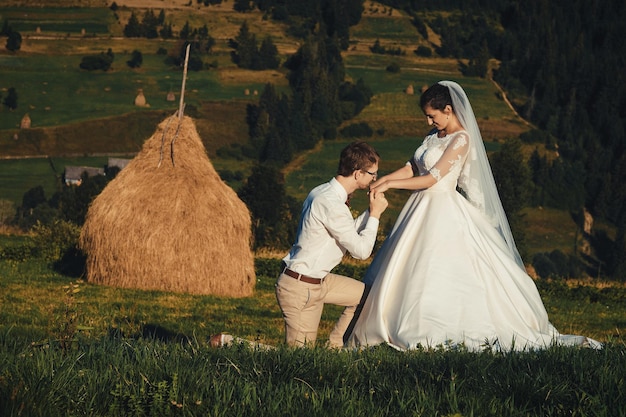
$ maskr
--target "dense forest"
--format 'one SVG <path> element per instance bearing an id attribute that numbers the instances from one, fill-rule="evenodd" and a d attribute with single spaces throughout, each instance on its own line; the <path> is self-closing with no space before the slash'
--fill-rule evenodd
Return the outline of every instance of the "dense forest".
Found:
<path id="1" fill-rule="evenodd" d="M 541 131 L 525 137 L 526 141 L 543 141 L 558 149 L 560 158 L 550 165 L 545 161 L 534 161 L 536 186 L 549 188 L 550 193 L 540 193 L 542 200 L 534 203 L 554 205 L 575 210 L 584 205 L 595 215 L 605 217 L 618 224 L 623 221 L 625 186 L 622 180 L 626 172 L 626 158 L 624 153 L 626 114 L 626 76 L 622 70 L 626 60 L 626 46 L 622 40 L 623 24 L 626 20 L 626 5 L 619 0 L 599 1 L 531 0 L 523 3 L 504 0 L 480 1 L 463 1 L 445 0 L 440 2 L 387 0 L 381 2 L 414 13 L 417 27 L 427 22 L 443 38 L 438 53 L 443 56 L 450 56 L 475 62 L 488 58 L 495 58 L 499 63 L 492 76 L 504 89 L 521 114 Z M 445 19 L 439 17 L 429 22 L 420 21 L 417 12 L 434 8 L 450 10 L 451 16 Z"/>

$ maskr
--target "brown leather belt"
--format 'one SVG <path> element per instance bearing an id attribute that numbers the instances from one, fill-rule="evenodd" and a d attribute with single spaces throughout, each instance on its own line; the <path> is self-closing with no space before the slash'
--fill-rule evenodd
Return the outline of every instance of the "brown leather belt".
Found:
<path id="1" fill-rule="evenodd" d="M 315 278 L 300 274 L 288 268 L 284 268 L 282 273 L 300 281 L 312 284 L 319 284 L 323 283 L 324 279 L 325 278 Z"/>

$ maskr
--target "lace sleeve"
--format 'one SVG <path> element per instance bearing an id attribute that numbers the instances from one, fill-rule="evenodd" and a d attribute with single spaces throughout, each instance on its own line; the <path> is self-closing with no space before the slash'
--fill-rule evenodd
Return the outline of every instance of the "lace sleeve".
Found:
<path id="1" fill-rule="evenodd" d="M 438 181 L 453 170 L 458 173 L 459 172 L 468 153 L 469 149 L 469 138 L 467 133 L 463 131 L 458 134 L 450 141 L 441 157 L 433 167 L 429 171 L 432 176 Z"/>

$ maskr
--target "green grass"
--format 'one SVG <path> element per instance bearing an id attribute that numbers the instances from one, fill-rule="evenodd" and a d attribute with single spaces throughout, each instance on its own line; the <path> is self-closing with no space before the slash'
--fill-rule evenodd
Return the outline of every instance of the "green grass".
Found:
<path id="1" fill-rule="evenodd" d="M 473 77 L 463 77 L 458 74 L 435 73 L 419 69 L 402 71 L 398 73 L 390 73 L 382 68 L 360 67 L 348 67 L 347 74 L 354 80 L 362 78 L 375 95 L 372 104 L 363 110 L 362 118 L 376 116 L 383 117 L 387 115 L 402 116 L 415 116 L 422 117 L 422 113 L 419 107 L 419 92 L 422 86 L 429 86 L 441 80 L 450 80 L 458 82 L 462 86 L 471 102 L 477 120 L 484 119 L 500 120 L 513 117 L 511 111 L 501 99 L 497 98 L 497 88 L 487 80 Z M 414 96 L 403 93 L 409 85 L 413 85 L 415 92 Z"/>
<path id="2" fill-rule="evenodd" d="M 90 415 L 105 416 L 182 415 L 240 416 L 311 415 L 385 416 L 389 415 L 496 416 L 569 415 L 623 416 L 626 401 L 623 376 L 626 360 L 624 288 L 569 287 L 559 282 L 538 281 L 538 287 L 554 324 L 562 331 L 588 335 L 607 342 L 603 350 L 552 348 L 541 351 L 503 354 L 440 350 L 400 352 L 382 346 L 362 351 L 330 351 L 323 348 L 291 350 L 282 345 L 283 325 L 272 287 L 279 269 L 279 259 L 256 258 L 257 284 L 254 296 L 240 299 L 115 288 L 84 283 L 52 271 L 44 262 L 33 258 L 29 262 L 0 261 L 0 414 L 37 416 Z M 277 347 L 269 350 L 241 345 L 216 350 L 207 343 L 208 336 L 221 331 Z M 321 322 L 320 340 L 323 344 L 340 309 L 327 307 Z M 365 267 L 340 266 L 346 274 L 361 276 Z M 12 244 L 6 237 L 2 245 Z"/>
<path id="3" fill-rule="evenodd" d="M 390 63 L 395 62 L 399 64 L 401 68 L 401 72 L 421 70 L 432 75 L 440 74 L 447 75 L 447 78 L 461 76 L 458 60 L 447 58 L 418 58 L 412 55 L 400 56 L 396 56 L 376 54 L 350 54 L 345 57 L 345 62 L 347 67 L 367 67 L 386 68 Z"/>
<path id="4" fill-rule="evenodd" d="M 116 21 L 112 11 L 107 8 L 91 8 L 87 7 L 75 8 L 56 8 L 52 7 L 40 8 L 29 7 L 11 8 L 0 7 L 0 21 L 8 21 L 12 29 L 19 32 L 34 32 L 39 28 L 43 34 L 54 33 L 81 33 L 83 29 L 88 34 L 104 34 L 109 33 L 109 25 Z"/>
<path id="5" fill-rule="evenodd" d="M 67 320 L 66 310 L 68 303 L 66 286 L 76 282 L 79 292 L 72 297 L 76 323 L 89 329 L 80 334 L 85 337 L 99 338 L 114 333 L 132 337 L 141 337 L 155 332 L 161 337 L 174 339 L 178 336 L 206 338 L 213 333 L 226 332 L 251 339 L 258 338 L 264 342 L 276 345 L 283 338 L 283 320 L 274 295 L 274 283 L 280 268 L 279 260 L 257 259 L 257 279 L 255 296 L 246 298 L 233 298 L 126 289 L 88 284 L 55 272 L 43 261 L 34 259 L 24 262 L 0 260 L 0 287 L 2 295 L 0 306 L 0 335 L 10 331 L 12 336 L 36 341 L 50 338 L 59 339 L 65 334 L 60 329 Z M 339 308 L 329 308 L 324 314 L 320 334 L 321 341 L 325 339 L 339 313 Z M 1 249 L 23 245 L 26 238 L 4 236 Z M 343 270 L 352 275 L 362 274 L 362 268 L 356 274 L 353 267 L 345 266 Z"/>
<path id="6" fill-rule="evenodd" d="M 124 63 L 130 59 L 130 54 L 115 54 L 114 69 L 107 72 L 97 71 L 89 72 L 79 69 L 81 56 L 0 56 L 0 70 L 3 74 L 0 85 L 4 97 L 8 88 L 15 87 L 18 97 L 18 108 L 14 111 L 2 110 L 0 121 L 0 130 L 18 128 L 25 113 L 32 119 L 32 127 L 57 126 L 74 122 L 119 115 L 139 110 L 134 104 L 138 89 L 142 89 L 150 108 L 176 111 L 179 101 L 171 102 L 166 101 L 167 92 L 174 91 L 178 99 L 182 80 L 182 71 L 170 68 L 163 63 L 165 56 L 144 52 L 144 62 L 140 70 L 132 70 Z M 252 96 L 246 97 L 243 92 L 244 88 L 262 91 L 264 84 L 260 82 L 225 84 L 220 81 L 218 71 L 189 72 L 187 77 L 185 99 L 186 105 L 199 105 L 202 101 L 239 99 L 252 100 Z"/>
<path id="7" fill-rule="evenodd" d="M 393 41 L 409 43 L 414 43 L 422 37 L 417 33 L 417 29 L 411 24 L 410 17 L 401 18 L 375 17 L 364 16 L 356 27 L 352 28 L 350 34 L 351 39 L 379 39 L 387 41 Z M 407 50 L 403 48 L 407 54 L 412 54 L 414 50 Z"/>
<path id="8" fill-rule="evenodd" d="M 204 338 L 219 332 L 226 332 L 252 340 L 257 339 L 272 345 L 280 344 L 283 336 L 283 322 L 274 294 L 274 283 L 280 268 L 280 259 L 256 258 L 257 283 L 254 296 L 245 298 L 233 298 L 117 288 L 86 283 L 56 272 L 41 259 L 29 257 L 27 261 L 0 260 L 0 293 L 0 333 L 9 332 L 15 337 L 26 338 L 32 341 L 61 338 L 63 332 L 59 330 L 68 319 L 66 312 L 68 301 L 66 286 L 75 282 L 80 290 L 71 297 L 75 324 L 90 328 L 82 333 L 83 337 L 99 338 L 116 332 L 129 337 L 145 336 L 152 329 L 173 340 L 179 336 Z M 572 290 L 562 282 L 538 281 L 538 285 L 553 323 L 565 333 L 583 334 L 603 341 L 619 340 L 626 329 L 626 306 L 621 302 L 626 293 L 626 288 L 618 285 L 595 288 L 574 284 Z M 341 308 L 326 308 L 321 324 L 319 339 L 324 343 Z M 358 266 L 343 264 L 337 268 L 338 273 L 361 278 L 368 262 Z M 4 237 L 1 250 L 8 254 L 9 248 L 25 244 L 25 237 Z"/>
<path id="9" fill-rule="evenodd" d="M 0 342 L 1 362 L 4 370 L 0 383 L 0 393 L 6 398 L 1 409 L 6 416 L 22 415 L 51 417 L 69 415 L 120 416 L 293 416 L 297 415 L 320 416 L 532 416 L 586 415 L 601 416 L 624 416 L 624 384 L 620 370 L 626 366 L 623 346 L 611 346 L 600 352 L 571 349 L 554 349 L 535 353 L 500 355 L 459 352 L 415 352 L 401 353 L 382 348 L 358 352 L 329 352 L 322 349 L 284 349 L 262 351 L 241 347 L 214 349 L 197 340 L 178 344 L 143 339 L 129 340 L 113 338 L 83 343 L 70 352 L 48 347 L 27 347 L 5 336 Z"/>
<path id="10" fill-rule="evenodd" d="M 408 97 L 419 102 L 419 89 L 423 85 L 431 85 L 442 79 L 442 75 L 426 71 L 414 70 L 408 70 L 397 73 L 393 73 L 385 70 L 386 65 L 385 62 L 392 62 L 392 59 L 388 58 L 379 64 L 382 65 L 374 68 L 370 65 L 378 65 L 375 63 L 366 63 L 362 66 L 349 66 L 346 70 L 347 74 L 354 80 L 362 78 L 367 86 L 376 94 L 394 93 L 399 94 L 403 94 L 407 86 L 411 83 L 416 88 L 417 94 Z"/>

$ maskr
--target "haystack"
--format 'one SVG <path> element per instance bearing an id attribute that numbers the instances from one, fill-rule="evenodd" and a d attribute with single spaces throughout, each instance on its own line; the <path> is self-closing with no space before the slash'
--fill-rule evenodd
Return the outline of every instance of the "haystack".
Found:
<path id="1" fill-rule="evenodd" d="M 80 245 L 87 255 L 87 278 L 90 282 L 112 286 L 237 297 L 251 296 L 255 283 L 254 258 L 250 248 L 251 236 L 251 221 L 249 211 L 233 190 L 222 181 L 209 160 L 194 123 L 189 117 L 172 116 L 161 122 L 153 135 L 145 143 L 142 150 L 106 187 L 90 206 L 80 237 Z"/>
<path id="2" fill-rule="evenodd" d="M 147 107 L 149 106 L 147 102 L 146 98 L 143 92 L 143 89 L 138 89 L 138 92 L 136 97 L 135 98 L 134 102 L 135 106 L 142 107 Z"/>
<path id="3" fill-rule="evenodd" d="M 23 129 L 30 129 L 31 127 L 31 119 L 28 113 L 26 113 L 21 120 L 20 124 L 20 128 Z"/>

